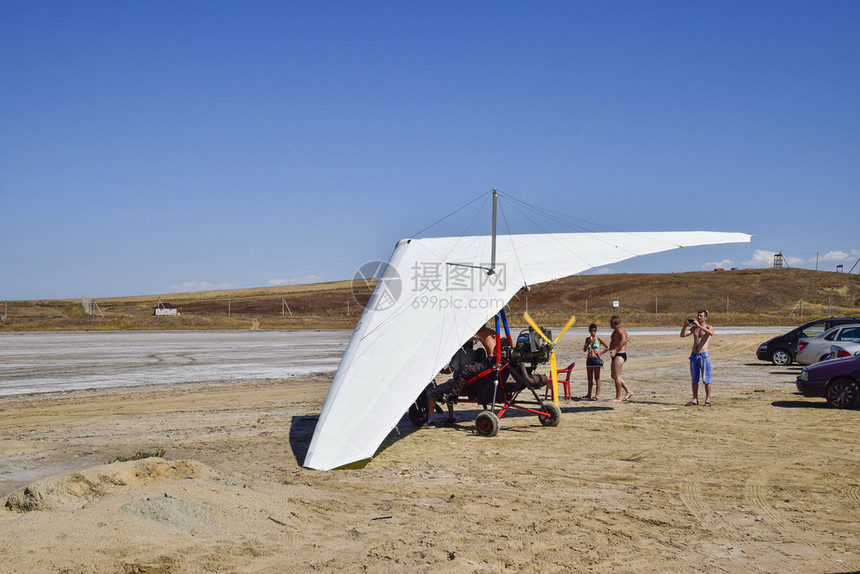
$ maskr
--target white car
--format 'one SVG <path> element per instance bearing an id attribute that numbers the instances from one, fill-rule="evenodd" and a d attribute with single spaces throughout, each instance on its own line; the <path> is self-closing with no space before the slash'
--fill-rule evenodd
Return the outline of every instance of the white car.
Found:
<path id="1" fill-rule="evenodd" d="M 804 365 L 809 365 L 828 358 L 831 352 L 831 346 L 843 341 L 860 342 L 860 324 L 847 324 L 837 326 L 830 329 L 815 337 L 807 338 L 803 338 L 798 341 L 798 351 L 796 357 L 798 363 Z"/>
<path id="2" fill-rule="evenodd" d="M 850 357 L 851 356 L 860 355 L 860 342 L 842 341 L 840 343 L 832 345 L 829 359 Z"/>

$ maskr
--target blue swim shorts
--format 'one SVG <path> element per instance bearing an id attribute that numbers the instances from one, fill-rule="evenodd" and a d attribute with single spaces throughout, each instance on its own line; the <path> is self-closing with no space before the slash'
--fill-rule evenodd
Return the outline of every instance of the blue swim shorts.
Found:
<path id="1" fill-rule="evenodd" d="M 711 380 L 711 364 L 708 350 L 700 353 L 692 353 L 690 356 L 690 370 L 692 379 L 692 383 L 699 383 L 701 379 L 704 384 L 710 384 Z"/>

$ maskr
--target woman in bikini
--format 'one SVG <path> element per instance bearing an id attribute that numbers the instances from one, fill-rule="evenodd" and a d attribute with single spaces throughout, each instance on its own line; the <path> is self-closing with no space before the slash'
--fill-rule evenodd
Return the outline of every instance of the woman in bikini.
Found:
<path id="1" fill-rule="evenodd" d="M 609 347 L 604 341 L 597 336 L 597 326 L 593 322 L 589 327 L 589 335 L 586 339 L 584 344 L 583 351 L 587 353 L 586 366 L 588 381 L 588 392 L 584 399 L 589 400 L 598 400 L 601 386 L 600 376 L 600 372 L 603 362 L 599 355 L 608 351 Z M 595 392 L 592 396 L 592 388 L 595 388 Z"/>

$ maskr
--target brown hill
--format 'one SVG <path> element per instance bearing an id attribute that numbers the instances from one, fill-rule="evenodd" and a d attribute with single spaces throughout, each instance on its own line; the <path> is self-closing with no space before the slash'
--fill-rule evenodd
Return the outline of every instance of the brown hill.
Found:
<path id="1" fill-rule="evenodd" d="M 533 316 L 569 310 L 578 314 L 578 325 L 585 321 L 606 322 L 611 314 L 619 314 L 627 324 L 653 325 L 674 325 L 695 314 L 698 309 L 708 309 L 719 324 L 756 325 L 801 323 L 813 316 L 832 316 L 854 313 L 855 303 L 860 304 L 860 276 L 802 269 L 775 268 L 729 271 L 709 271 L 662 274 L 625 274 L 574 276 L 540 286 L 529 293 L 528 307 Z M 559 321 L 562 316 L 549 318 Z M 616 300 L 619 307 L 612 307 Z"/>
<path id="2" fill-rule="evenodd" d="M 829 272 L 785 268 L 769 269 L 652 274 L 579 275 L 532 287 L 528 292 L 522 291 L 510 302 L 508 314 L 513 324 L 522 325 L 521 313 L 527 309 L 539 322 L 550 325 L 563 323 L 571 313 L 577 314 L 577 325 L 593 322 L 605 325 L 612 314 L 619 314 L 627 325 L 678 325 L 701 308 L 708 308 L 715 324 L 730 325 L 798 324 L 812 317 L 854 314 L 860 291 L 860 276 Z M 273 288 L 256 288 L 162 295 L 161 300 L 175 305 L 181 314 L 176 317 L 154 317 L 153 311 L 159 296 L 144 296 L 98 299 L 91 315 L 85 312 L 80 300 L 10 301 L 5 309 L 6 319 L 0 322 L 0 331 L 45 330 L 202 329 L 241 329 L 354 328 L 367 297 L 366 290 L 354 295 L 351 281 L 336 282 Z"/>

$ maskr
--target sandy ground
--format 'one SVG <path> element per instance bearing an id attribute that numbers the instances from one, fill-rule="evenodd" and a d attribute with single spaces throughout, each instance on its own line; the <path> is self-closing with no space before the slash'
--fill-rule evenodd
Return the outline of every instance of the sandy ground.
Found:
<path id="1" fill-rule="evenodd" d="M 630 342 L 626 378 L 636 394 L 630 403 L 563 401 L 561 426 L 545 429 L 533 415 L 503 417 L 499 436 L 487 439 L 472 432 L 475 412 L 461 404 L 456 427 L 414 430 L 406 419 L 372 462 L 359 470 L 320 472 L 300 468 L 330 380 L 320 379 L 175 386 L 0 399 L 0 492 L 7 509 L 0 509 L 0 572 L 481 572 L 848 572 L 860 570 L 860 445 L 856 411 L 831 410 L 823 400 L 797 396 L 793 382 L 799 368 L 776 368 L 754 360 L 754 348 L 767 336 L 718 334 L 713 343 L 714 407 L 690 407 L 687 362 L 690 340 L 671 336 L 637 336 Z M 584 358 L 569 346 L 560 352 L 560 363 L 576 358 L 574 396 L 585 394 Z M 105 464 L 119 456 L 164 450 L 162 459 Z M 602 399 L 612 398 L 612 386 L 606 371 Z"/>

